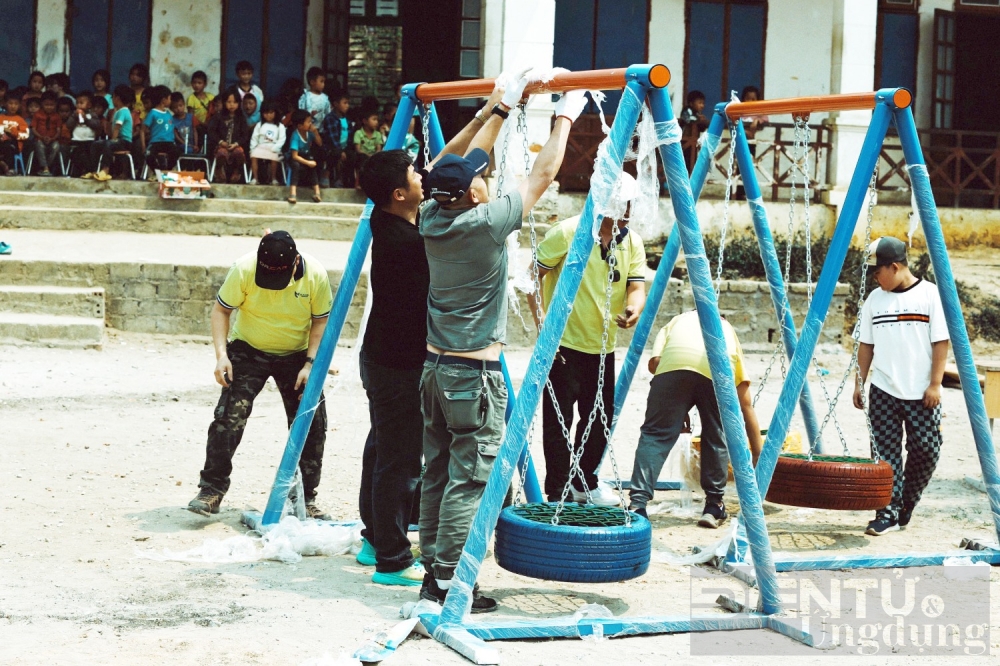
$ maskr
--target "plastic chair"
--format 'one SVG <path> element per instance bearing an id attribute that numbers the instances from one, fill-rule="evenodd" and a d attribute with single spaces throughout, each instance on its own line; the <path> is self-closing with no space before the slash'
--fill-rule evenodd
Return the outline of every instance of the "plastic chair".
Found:
<path id="1" fill-rule="evenodd" d="M 18 151 L 14 156 L 14 170 L 15 176 L 18 172 L 18 169 L 20 169 L 21 175 L 27 175 L 30 170 L 30 160 L 33 155 L 29 154 L 29 165 L 26 169 L 23 155 Z"/>
<path id="2" fill-rule="evenodd" d="M 134 162 L 131 151 L 114 151 L 112 154 L 112 160 L 117 157 L 122 157 L 127 158 L 130 168 L 133 180 L 136 180 L 136 172 Z M 103 154 L 97 162 L 96 171 L 100 172 L 103 160 Z"/>
<path id="3" fill-rule="evenodd" d="M 186 160 L 199 163 L 203 163 L 205 167 L 204 171 L 211 181 L 211 172 L 215 173 L 207 157 L 207 141 L 203 141 L 201 148 L 195 152 L 190 152 L 186 142 L 184 153 L 177 159 L 177 167 L 181 171 L 181 163 Z"/>

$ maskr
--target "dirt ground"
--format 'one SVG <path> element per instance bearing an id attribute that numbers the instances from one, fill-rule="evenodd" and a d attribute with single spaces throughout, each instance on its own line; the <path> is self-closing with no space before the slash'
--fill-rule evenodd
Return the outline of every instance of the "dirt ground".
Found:
<path id="1" fill-rule="evenodd" d="M 208 565 L 153 561 L 137 557 L 140 550 L 184 549 L 245 532 L 239 516 L 246 507 L 262 508 L 285 440 L 284 418 L 278 393 L 270 383 L 260 397 L 235 460 L 232 488 L 218 517 L 205 518 L 184 510 L 194 493 L 204 454 L 205 435 L 218 395 L 211 348 L 203 342 L 111 332 L 103 352 L 3 347 L 0 355 L 0 664 L 160 663 L 165 664 L 296 664 L 325 654 L 348 653 L 395 622 L 402 602 L 417 599 L 415 590 L 372 585 L 370 572 L 348 556 L 306 558 L 299 564 L 272 562 Z M 766 515 L 774 548 L 794 552 L 822 549 L 838 554 L 945 550 L 967 535 L 995 541 L 986 497 L 963 484 L 964 476 L 978 476 L 978 462 L 960 391 L 944 391 L 945 443 L 941 463 L 909 528 L 877 539 L 863 535 L 868 513 L 810 511 L 766 505 Z M 540 582 L 506 573 L 489 557 L 479 580 L 484 590 L 500 599 L 500 615 L 528 618 L 568 614 L 584 603 L 601 603 L 618 615 L 689 615 L 689 568 L 654 562 L 647 575 L 627 583 L 591 586 Z M 689 634 L 601 641 L 525 641 L 498 643 L 505 664 L 813 663 L 829 663 L 820 652 L 799 646 L 774 633 L 762 630 L 738 632 L 743 657 L 692 658 Z M 367 431 L 366 404 L 348 348 L 340 348 L 334 360 L 343 372 L 327 382 L 330 421 L 320 502 L 339 519 L 355 518 L 361 451 Z M 721 536 L 665 511 L 653 516 L 654 552 L 686 553 Z M 634 382 L 615 437 L 618 464 L 628 478 L 650 378 L 643 370 Z M 469 664 L 434 640 L 411 638 L 388 664 Z M 866 454 L 865 422 L 846 396 L 838 411 L 852 454 Z M 832 347 L 817 355 L 830 372 L 831 391 L 849 356 Z M 768 422 L 780 385 L 771 380 L 758 406 L 763 424 Z M 517 384 L 529 359 L 528 351 L 513 351 L 508 358 Z M 768 355 L 754 352 L 747 357 L 753 377 L 761 377 Z M 1000 654 L 997 602 L 992 603 L 993 655 Z M 680 492 L 657 493 L 665 509 L 678 504 Z M 784 658 L 749 657 L 772 653 L 776 645 L 795 654 Z M 851 663 L 901 663 L 880 655 L 874 662 L 857 656 Z M 828 445 L 840 449 L 832 425 L 825 436 Z M 1000 571 L 992 570 L 991 589 L 1000 591 Z M 735 488 L 731 486 L 730 508 L 736 508 Z M 540 441 L 533 446 L 542 467 Z"/>

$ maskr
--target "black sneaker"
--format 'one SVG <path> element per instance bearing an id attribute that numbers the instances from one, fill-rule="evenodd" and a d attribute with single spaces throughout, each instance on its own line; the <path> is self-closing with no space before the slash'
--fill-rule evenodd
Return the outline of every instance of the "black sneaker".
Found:
<path id="1" fill-rule="evenodd" d="M 698 522 L 698 526 L 715 529 L 725 522 L 728 517 L 724 504 L 707 501 L 703 510 L 703 514 Z"/>
<path id="2" fill-rule="evenodd" d="M 866 534 L 874 536 L 880 536 L 888 532 L 899 530 L 899 522 L 888 519 L 877 519 L 870 521 L 865 532 Z"/>
<path id="3" fill-rule="evenodd" d="M 446 599 L 447 591 L 440 588 L 432 575 L 428 574 L 425 577 L 425 585 L 421 589 L 420 598 L 436 602 L 443 605 Z M 477 614 L 491 612 L 496 610 L 498 605 L 496 600 L 482 595 L 480 592 L 478 584 L 473 587 L 473 599 L 471 609 L 471 614 Z"/>
<path id="4" fill-rule="evenodd" d="M 900 511 L 899 515 L 898 522 L 899 527 L 906 527 L 910 521 L 912 516 L 912 513 L 915 507 L 911 506 L 904 505 Z"/>
<path id="5" fill-rule="evenodd" d="M 648 519 L 647 509 L 645 507 L 639 508 L 629 507 L 629 511 L 644 518 Z"/>
<path id="6" fill-rule="evenodd" d="M 314 499 L 306 502 L 305 507 L 307 516 L 315 520 L 323 520 L 328 521 L 332 519 L 330 515 L 318 507 Z"/>
<path id="7" fill-rule="evenodd" d="M 216 492 L 206 488 L 202 488 L 194 499 L 189 504 L 187 508 L 193 512 L 208 516 L 219 513 L 221 503 L 223 496 Z"/>

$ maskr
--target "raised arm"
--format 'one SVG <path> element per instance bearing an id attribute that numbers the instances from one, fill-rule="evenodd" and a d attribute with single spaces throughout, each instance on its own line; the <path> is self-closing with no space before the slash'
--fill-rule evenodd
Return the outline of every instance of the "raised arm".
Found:
<path id="1" fill-rule="evenodd" d="M 576 90 L 564 93 L 556 104 L 555 113 L 556 117 L 550 137 L 536 159 L 530 175 L 519 187 L 524 215 L 527 215 L 554 180 L 561 166 L 571 126 L 579 116 L 587 104 L 586 91 Z"/>

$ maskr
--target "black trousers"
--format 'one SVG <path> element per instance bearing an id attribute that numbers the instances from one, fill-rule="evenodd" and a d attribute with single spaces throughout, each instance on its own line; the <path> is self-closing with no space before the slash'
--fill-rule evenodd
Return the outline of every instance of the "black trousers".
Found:
<path id="1" fill-rule="evenodd" d="M 161 170 L 165 170 L 174 168 L 178 159 L 181 154 L 181 147 L 172 142 L 155 142 L 150 144 L 148 150 L 150 162 L 150 166 Z"/>
<path id="2" fill-rule="evenodd" d="M 572 427 L 574 404 L 579 417 L 575 434 L 575 450 L 579 451 L 588 419 L 597 400 L 600 405 L 579 463 L 589 489 L 595 489 L 598 483 L 597 474 L 607 443 L 601 419 L 601 409 L 606 414 L 609 426 L 613 415 L 615 379 L 615 364 L 613 351 L 605 356 L 604 386 L 599 397 L 597 391 L 601 354 L 590 354 L 560 346 L 549 375 L 559 408 L 568 429 Z M 545 492 L 551 501 L 558 501 L 569 478 L 571 462 L 568 444 L 563 434 L 549 391 L 543 388 L 543 447 L 546 465 Z M 574 488 L 583 492 L 578 476 L 574 481 Z"/>
<path id="3" fill-rule="evenodd" d="M 363 453 L 359 506 L 360 516 L 365 526 L 362 535 L 376 548 L 376 571 L 388 573 L 403 570 L 413 564 L 411 545 L 407 533 L 414 502 L 419 502 L 419 486 L 422 463 L 423 435 L 420 389 L 422 366 L 411 369 L 400 369 L 379 365 L 369 360 L 362 349 L 360 368 L 362 382 L 368 397 L 371 426 Z"/>
<path id="4" fill-rule="evenodd" d="M 228 344 L 228 355 L 233 367 L 233 375 L 229 387 L 223 388 L 208 435 L 205 467 L 201 472 L 199 487 L 211 489 L 223 495 L 229 490 L 233 456 L 238 448 L 253 407 L 253 402 L 269 378 L 273 378 L 282 398 L 289 426 L 294 420 L 304 386 L 295 392 L 294 387 L 298 374 L 305 364 L 306 351 L 281 356 L 265 353 L 240 340 L 234 340 Z M 299 461 L 306 501 L 315 499 L 320 480 L 327 425 L 325 398 L 322 393 Z"/>

